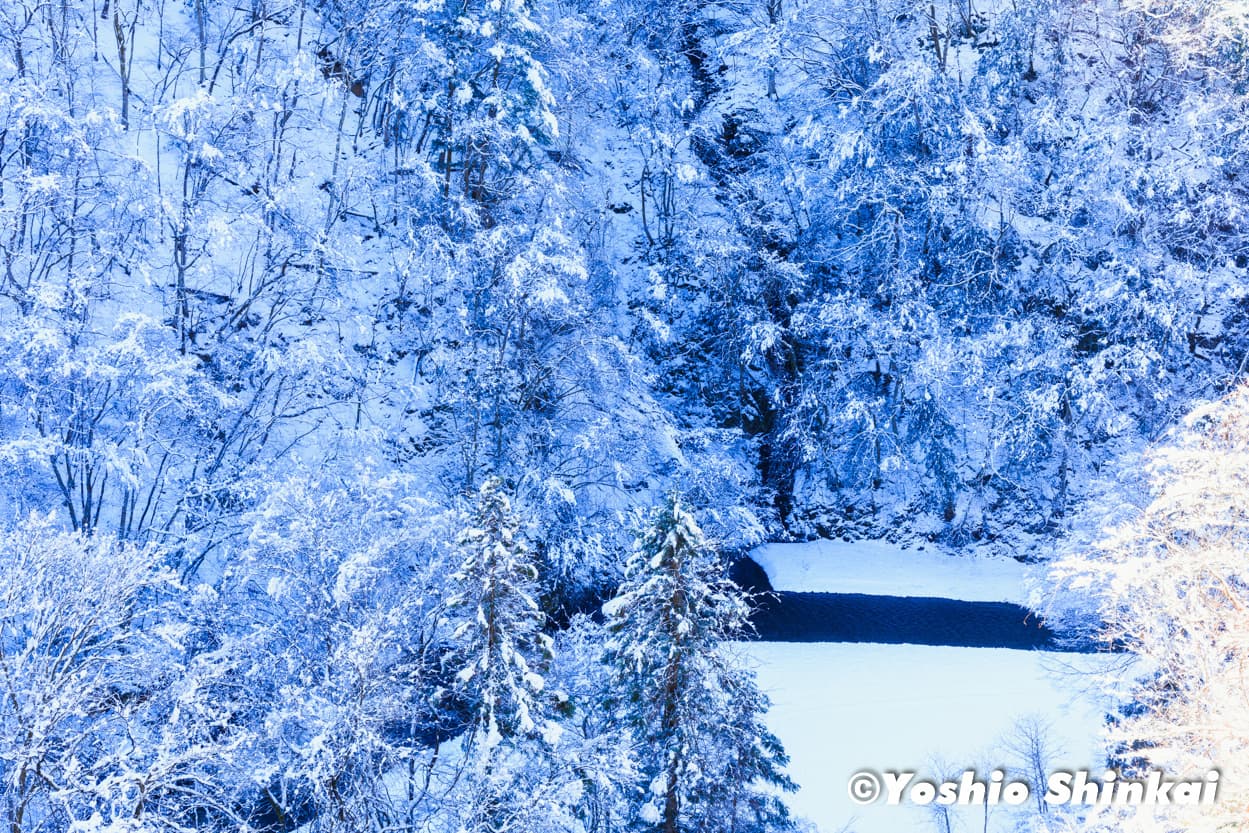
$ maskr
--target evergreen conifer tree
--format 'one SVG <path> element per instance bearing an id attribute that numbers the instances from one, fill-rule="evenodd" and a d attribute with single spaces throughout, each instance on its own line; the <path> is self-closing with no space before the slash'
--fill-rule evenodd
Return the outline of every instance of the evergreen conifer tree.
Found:
<path id="1" fill-rule="evenodd" d="M 724 642 L 745 630 L 750 609 L 746 594 L 722 576 L 721 566 L 691 514 L 674 497 L 660 510 L 629 561 L 625 581 L 616 597 L 605 606 L 611 632 L 606 657 L 615 674 L 608 702 L 617 717 L 632 733 L 646 792 L 639 814 L 642 829 L 674 833 L 783 830 L 792 828 L 783 804 L 770 788 L 794 789 L 783 768 L 787 760 L 779 741 L 763 726 L 762 715 L 769 704 L 748 670 L 737 666 L 725 652 Z"/>
<path id="2" fill-rule="evenodd" d="M 519 523 L 499 478 L 487 478 L 481 487 L 468 525 L 458 534 L 457 545 L 463 557 L 458 570 L 452 577 L 454 592 L 448 604 L 458 621 L 454 634 L 462 664 L 456 676 L 456 685 L 472 707 L 470 742 L 484 741 L 487 751 L 504 738 L 531 734 L 542 727 L 542 710 L 537 698 L 544 681 L 530 663 L 548 650 L 549 638 L 540 632 L 544 617 L 537 603 L 537 572 L 530 550 L 519 529 Z"/>

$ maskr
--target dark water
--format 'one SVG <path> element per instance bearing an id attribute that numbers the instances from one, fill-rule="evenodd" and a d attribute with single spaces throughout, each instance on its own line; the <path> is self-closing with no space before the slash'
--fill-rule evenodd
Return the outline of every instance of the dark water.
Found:
<path id="1" fill-rule="evenodd" d="M 881 596 L 850 594 L 782 592 L 763 598 L 752 620 L 758 639 L 772 641 L 809 642 L 863 642 L 949 646 L 1055 650 L 1061 647 L 1054 633 L 1026 608 L 1010 603 L 970 602 L 938 598 Z"/>
<path id="2" fill-rule="evenodd" d="M 1078 644 L 1053 632 L 1032 610 L 1006 602 L 973 602 L 939 598 L 803 592 L 772 591 L 764 571 L 747 557 L 734 566 L 732 573 L 735 582 L 760 595 L 752 621 L 757 639 L 768 641 L 873 643 L 1075 651 L 1092 650 L 1092 646 Z"/>

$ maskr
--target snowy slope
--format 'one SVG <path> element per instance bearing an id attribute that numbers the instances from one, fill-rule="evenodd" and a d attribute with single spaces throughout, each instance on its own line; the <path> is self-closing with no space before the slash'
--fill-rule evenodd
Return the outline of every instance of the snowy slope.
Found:
<path id="1" fill-rule="evenodd" d="M 922 777 L 974 768 L 981 773 L 1016 765 L 1018 758 L 1001 745 L 1019 719 L 1034 714 L 1053 725 L 1049 736 L 1057 753 L 1048 770 L 1105 765 L 1099 734 L 1102 714 L 1086 691 L 1091 681 L 1083 672 L 1101 662 L 1100 658 L 1007 650 L 864 644 L 745 643 L 739 646 L 755 666 L 760 686 L 774 701 L 766 721 L 791 756 L 789 771 L 801 789 L 787 800 L 795 814 L 814 823 L 821 832 L 902 833 L 939 830 L 929 808 L 911 806 L 853 805 L 847 795 L 847 779 L 860 769 L 916 771 Z M 952 808 L 953 830 L 983 830 L 983 807 Z M 989 831 L 1010 829 L 1014 809 L 1001 805 L 990 810 Z"/>
<path id="2" fill-rule="evenodd" d="M 751 556 L 766 572 L 774 590 L 946 598 L 967 601 L 1001 601 L 1027 604 L 1026 567 L 1013 559 L 950 554 L 929 544 L 923 550 L 909 549 L 883 541 L 861 541 L 818 540 L 797 544 L 767 544 L 752 551 Z"/>

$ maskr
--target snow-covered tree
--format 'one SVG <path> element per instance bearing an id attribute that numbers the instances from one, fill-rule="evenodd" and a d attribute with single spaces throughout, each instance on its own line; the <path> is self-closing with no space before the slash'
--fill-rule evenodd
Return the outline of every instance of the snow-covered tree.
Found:
<path id="1" fill-rule="evenodd" d="M 538 696 L 544 687 L 540 669 L 550 641 L 541 631 L 544 616 L 538 605 L 537 569 L 500 478 L 488 478 L 478 491 L 472 512 L 456 541 L 461 561 L 452 579 L 448 610 L 457 622 L 454 632 L 460 659 L 455 681 L 470 701 L 474 716 L 469 729 L 474 741 L 483 743 L 487 749 L 507 737 L 532 734 L 544 727 L 545 709 Z"/>
<path id="2" fill-rule="evenodd" d="M 549 829 L 559 829 L 562 806 L 558 799 L 558 771 L 551 771 L 550 743 L 559 736 L 553 727 L 542 672 L 550 657 L 551 639 L 541 631 L 544 617 L 538 604 L 538 571 L 501 479 L 488 477 L 474 497 L 473 508 L 455 542 L 460 568 L 452 575 L 448 614 L 456 625 L 453 633 L 455 674 L 453 689 L 465 702 L 469 716 L 463 743 L 470 771 L 466 774 L 461 802 L 463 825 L 470 831 L 533 829 L 538 820 Z"/>
<path id="3" fill-rule="evenodd" d="M 223 726 L 242 734 L 240 751 L 219 779 L 238 783 L 239 802 L 250 819 L 288 829 L 315 821 L 319 829 L 343 831 L 424 817 L 440 796 L 430 775 L 432 748 L 451 730 L 434 703 L 441 678 L 437 671 L 440 615 L 446 568 L 431 537 L 451 535 L 440 525 L 440 513 L 419 495 L 410 476 L 377 473 L 363 464 L 344 469 L 301 470 L 289 479 L 269 485 L 257 509 L 245 516 L 249 536 L 232 556 L 219 591 L 196 624 L 204 663 L 229 669 L 213 692 L 233 712 Z"/>
<path id="4" fill-rule="evenodd" d="M 222 711 L 205 702 L 204 675 L 190 672 L 189 628 L 174 603 L 178 582 L 158 548 L 120 544 L 103 533 L 89 538 L 78 532 L 61 532 L 49 518 L 32 516 L 0 535 L 0 772 L 0 816 L 11 833 L 65 829 L 174 830 L 198 813 L 205 828 L 241 822 L 215 775 L 233 755 L 233 738 L 214 730 L 213 721 Z"/>
<path id="5" fill-rule="evenodd" d="M 644 829 L 675 833 L 724 830 L 759 831 L 788 829 L 790 822 L 775 789 L 793 788 L 782 767 L 788 762 L 779 742 L 762 724 L 768 701 L 755 685 L 752 673 L 733 661 L 724 642 L 744 633 L 750 608 L 744 593 L 723 576 L 723 567 L 690 513 L 674 496 L 656 515 L 629 560 L 626 579 L 615 598 L 604 605 L 610 633 L 605 657 L 615 676 L 605 699 L 613 714 L 631 733 L 641 775 L 638 816 Z"/>
<path id="6" fill-rule="evenodd" d="M 1249 661 L 1249 499 L 1249 387 L 1241 386 L 1222 400 L 1194 409 L 1168 443 L 1155 451 L 1149 466 L 1150 501 L 1126 522 L 1110 530 L 1096 551 L 1072 555 L 1055 566 L 1055 577 L 1073 591 L 1091 593 L 1098 599 L 1104 639 L 1129 651 L 1135 658 L 1118 681 L 1127 706 L 1112 727 L 1112 738 L 1129 764 L 1164 768 L 1178 777 L 1203 778 L 1210 769 L 1223 768 L 1218 802 L 1174 821 L 1187 830 L 1241 830 L 1249 816 L 1249 785 L 1234 765 L 1249 753 L 1249 683 L 1244 672 Z"/>

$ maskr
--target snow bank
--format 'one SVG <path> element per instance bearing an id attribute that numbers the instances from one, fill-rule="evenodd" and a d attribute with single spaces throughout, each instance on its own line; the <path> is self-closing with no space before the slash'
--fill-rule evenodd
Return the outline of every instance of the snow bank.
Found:
<path id="1" fill-rule="evenodd" d="M 1025 566 L 1012 559 L 974 555 L 953 555 L 927 544 L 923 550 L 909 549 L 883 541 L 863 541 L 818 540 L 799 544 L 766 544 L 754 550 L 750 555 L 766 572 L 775 590 L 946 598 L 967 601 L 1003 601 L 1026 605 Z"/>
<path id="2" fill-rule="evenodd" d="M 1058 752 L 1048 769 L 1104 768 L 1105 758 L 1100 740 L 1101 713 L 1085 690 L 1089 683 L 1087 672 L 1106 660 L 1092 656 L 1006 650 L 899 645 L 755 642 L 738 645 L 774 703 L 766 721 L 791 756 L 789 771 L 801 789 L 787 800 L 796 815 L 812 821 L 822 833 L 905 833 L 937 830 L 930 808 L 910 806 L 852 805 L 847 795 L 847 780 L 857 770 L 905 770 L 932 777 L 973 768 L 982 773 L 1017 765 L 1017 757 L 1002 747 L 1001 740 L 1023 716 L 1037 715 L 1053 724 L 1048 736 Z M 953 830 L 983 830 L 983 807 L 953 807 Z M 1013 807 L 991 807 L 989 833 L 1011 829 Z"/>

